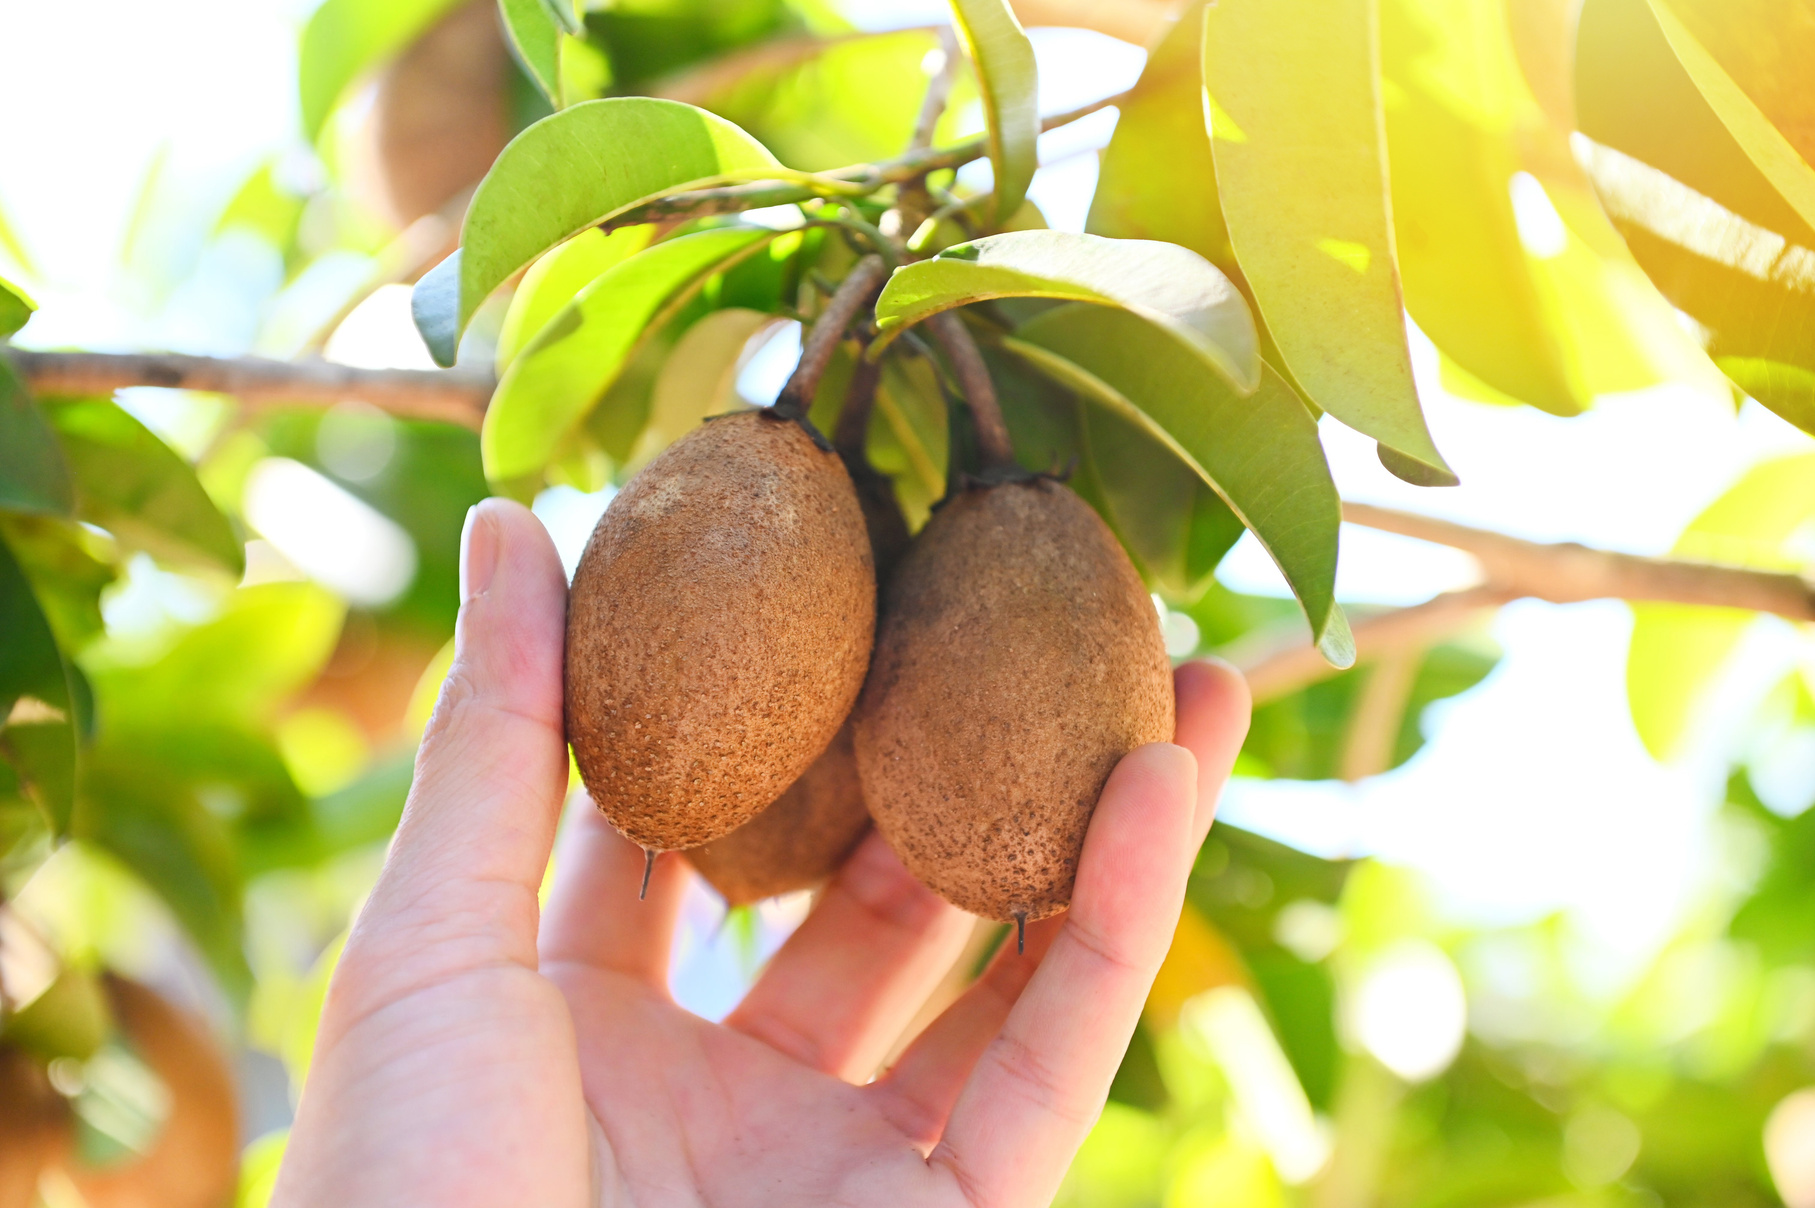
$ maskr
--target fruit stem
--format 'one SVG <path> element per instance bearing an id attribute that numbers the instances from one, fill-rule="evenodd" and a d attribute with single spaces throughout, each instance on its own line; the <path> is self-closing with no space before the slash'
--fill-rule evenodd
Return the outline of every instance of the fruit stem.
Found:
<path id="1" fill-rule="evenodd" d="M 806 335 L 799 364 L 778 397 L 771 411 L 776 417 L 805 421 L 822 378 L 847 329 L 878 293 L 887 274 L 887 269 L 880 255 L 871 254 L 860 259 L 829 299 L 820 315 Z"/>
<path id="2" fill-rule="evenodd" d="M 1016 466 L 1012 444 L 992 380 L 977 344 L 955 313 L 946 311 L 926 320 L 926 326 L 945 352 L 960 387 L 971 409 L 984 471 L 1010 469 Z"/>
<path id="3" fill-rule="evenodd" d="M 873 361 L 866 357 L 860 357 L 848 387 L 833 436 L 833 443 L 838 452 L 848 459 L 861 458 L 864 454 L 869 423 L 882 370 L 881 361 Z"/>
<path id="4" fill-rule="evenodd" d="M 658 854 L 655 849 L 645 848 L 646 863 L 639 893 L 639 901 L 645 901 L 650 882 L 654 864 Z"/>
<path id="5" fill-rule="evenodd" d="M 1026 914 L 1025 910 L 1016 910 L 1013 914 L 1017 930 L 1016 936 L 1017 940 L 1017 955 L 1025 955 Z"/>

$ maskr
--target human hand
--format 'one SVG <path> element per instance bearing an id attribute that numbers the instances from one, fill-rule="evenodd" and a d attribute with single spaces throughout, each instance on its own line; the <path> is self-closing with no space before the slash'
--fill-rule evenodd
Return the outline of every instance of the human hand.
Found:
<path id="1" fill-rule="evenodd" d="M 527 509 L 489 500 L 468 517 L 456 659 L 421 747 L 409 802 L 379 882 L 357 920 L 335 974 L 273 1205 L 289 1208 L 416 1204 L 573 1206 L 942 1205 L 969 1208 L 1047 1204 L 1098 1113 L 1173 932 L 1190 868 L 1248 724 L 1248 692 L 1236 672 L 1214 663 L 1179 670 L 1177 743 L 1140 747 L 1116 767 L 1092 819 L 1070 912 L 1028 926 L 1026 955 L 1006 944 L 980 980 L 918 1037 L 884 1075 L 870 1077 L 963 946 L 970 920 L 912 879 L 877 835 L 868 837 L 723 1025 L 680 1009 L 666 991 L 668 952 L 689 869 L 675 854 L 658 858 L 646 901 L 636 901 L 644 853 L 615 833 L 582 796 L 563 835 L 546 914 L 536 901 L 567 786 L 561 680 L 566 584 L 551 541 Z"/>

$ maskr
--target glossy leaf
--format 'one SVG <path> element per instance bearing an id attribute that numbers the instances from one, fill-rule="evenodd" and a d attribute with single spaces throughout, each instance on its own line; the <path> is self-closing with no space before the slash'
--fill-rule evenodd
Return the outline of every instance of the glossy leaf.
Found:
<path id="1" fill-rule="evenodd" d="M 1167 331 L 1245 395 L 1259 385 L 1260 361 L 1253 321 L 1244 300 L 1229 280 L 1203 257 L 1170 243 L 1141 240 L 1115 240 L 1061 231 L 1027 231 L 1003 234 L 950 248 L 934 257 L 898 268 L 883 290 L 875 308 L 882 341 L 913 324 L 953 307 L 1004 297 L 1043 297 L 1118 306 Z"/>
<path id="2" fill-rule="evenodd" d="M 1163 331 L 1124 311 L 1070 303 L 1046 313 L 1019 328 L 1008 346 L 1069 388 L 1139 424 L 1181 458 L 1226 501 L 1277 562 L 1302 605 L 1321 650 L 1332 663 L 1346 667 L 1354 658 L 1353 642 L 1333 593 L 1340 505 L 1310 413 L 1279 377 L 1267 371 L 1256 394 L 1243 399 L 1216 377 L 1203 373 L 1197 359 Z"/>
<path id="3" fill-rule="evenodd" d="M 1039 165 L 1037 148 L 1039 127 L 1037 67 L 1032 45 L 1006 0 L 950 0 L 955 23 L 978 76 L 986 123 L 994 183 L 988 227 L 999 227 L 1018 210 Z"/>
<path id="4" fill-rule="evenodd" d="M 486 416 L 481 440 L 486 476 L 497 482 L 538 473 L 621 371 L 641 337 L 672 299 L 736 256 L 751 254 L 776 237 L 777 232 L 755 227 L 723 227 L 663 242 L 613 267 L 584 289 L 524 350 L 501 381 Z"/>
<path id="5" fill-rule="evenodd" d="M 1656 604 L 1637 604 L 1627 663 L 1628 699 L 1635 727 L 1653 756 L 1664 760 L 1680 752 L 1704 689 L 1725 663 L 1756 616 L 1735 610 Z M 1793 541 L 1815 516 L 1815 454 L 1772 459 L 1753 468 L 1691 522 L 1675 544 L 1671 553 L 1686 558 L 1774 570 L 1803 570 L 1806 556 Z"/>
<path id="6" fill-rule="evenodd" d="M 1708 329 L 1708 354 L 1755 398 L 1807 431 L 1815 427 L 1815 248 L 1793 244 L 1775 232 L 1752 223 L 1656 169 L 1614 149 L 1590 145 L 1587 161 L 1604 203 L 1635 256 L 1664 296 Z"/>
<path id="7" fill-rule="evenodd" d="M 736 387 L 745 347 L 766 327 L 778 321 L 773 315 L 743 307 L 715 311 L 696 321 L 678 341 L 654 382 L 649 415 L 631 462 L 643 462 L 695 428 L 709 416 L 724 414 L 741 406 Z"/>
<path id="8" fill-rule="evenodd" d="M 499 0 L 499 8 L 504 27 L 519 60 L 550 103 L 557 109 L 562 106 L 561 61 L 561 43 L 563 31 L 555 14 L 562 8 L 558 0 Z"/>
<path id="9" fill-rule="evenodd" d="M 328 118 L 350 85 L 406 46 L 455 5 L 456 0 L 392 0 L 386 3 L 373 3 L 369 0 L 325 0 L 313 12 L 302 34 L 298 71 L 304 135 L 312 142 L 319 138 Z"/>
<path id="10" fill-rule="evenodd" d="M 241 728 L 266 724 L 289 697 L 317 676 L 335 644 L 344 614 L 344 605 L 323 589 L 307 583 L 282 582 L 237 589 L 220 616 L 183 634 L 161 658 L 147 665 L 95 668 L 95 680 L 107 710 L 103 724 L 156 730 L 179 718 L 189 725 L 213 723 Z"/>
<path id="11" fill-rule="evenodd" d="M 1585 409 L 1593 398 L 1575 373 L 1561 335 L 1562 316 L 1541 288 L 1515 212 L 1513 189 L 1542 191 L 1545 185 L 1526 170 L 1521 144 L 1545 119 L 1516 59 L 1503 0 L 1458 5 L 1447 0 L 1381 0 L 1382 67 L 1395 240 L 1407 308 L 1422 330 L 1461 368 L 1496 391 L 1554 414 L 1569 415 Z M 1520 199 L 1527 206 L 1551 204 L 1529 195 Z M 1537 253 L 1554 256 L 1558 248 L 1544 245 Z"/>
<path id="12" fill-rule="evenodd" d="M 522 350 L 586 285 L 610 268 L 647 248 L 656 231 L 653 226 L 634 226 L 607 233 L 591 228 L 538 259 L 525 273 L 512 298 L 498 336 L 495 364 L 497 374 L 502 375 Z"/>
<path id="13" fill-rule="evenodd" d="M 78 733 L 68 673 L 48 621 L 25 574 L 5 541 L 0 539 L 0 633 L 7 635 L 0 643 L 0 758 L 10 765 L 21 786 L 42 811 L 55 832 L 64 833 L 70 822 L 78 749 Z"/>
<path id="14" fill-rule="evenodd" d="M 723 119 L 682 103 L 639 97 L 585 101 L 535 123 L 510 142 L 478 188 L 466 215 L 458 266 L 444 264 L 415 307 L 418 324 L 440 364 L 451 364 L 459 335 L 481 302 L 513 273 L 556 244 L 651 197 L 716 179 L 762 172 L 777 165 L 772 155 L 749 135 Z"/>
<path id="15" fill-rule="evenodd" d="M 231 525 L 200 484 L 192 468 L 132 416 L 109 400 L 54 400 L 45 406 L 74 477 L 78 518 L 111 531 L 121 542 L 174 562 L 217 566 L 237 576 L 244 571 L 244 548 Z"/>
<path id="16" fill-rule="evenodd" d="M 1221 0 L 1206 10 L 1204 68 L 1214 156 L 1222 206 L 1234 249 L 1287 366 L 1313 403 L 1421 467 L 1416 476 L 1433 484 L 1455 480 L 1429 437 L 1413 383 L 1389 213 L 1383 124 L 1380 109 L 1374 0 Z"/>
<path id="17" fill-rule="evenodd" d="M 1815 151 L 1815 137 L 1807 130 L 1815 111 L 1805 89 L 1782 77 L 1804 73 L 1815 50 L 1815 30 L 1804 15 L 1799 19 L 1783 7 L 1751 4 L 1742 16 L 1729 2 L 1711 6 L 1706 0 L 1651 0 L 1651 10 L 1681 63 L 1740 147 L 1806 224 L 1815 225 L 1815 169 L 1808 160 Z M 1794 131 L 1805 143 L 1800 150 L 1785 134 Z M 1765 113 L 1754 93 L 1772 105 L 1773 115 Z"/>
<path id="18" fill-rule="evenodd" d="M 0 276 L 0 340 L 9 337 L 22 327 L 37 308 L 35 303 L 23 288 Z"/>
<path id="19" fill-rule="evenodd" d="M 13 371 L 9 362 L 0 354 L 0 509 L 50 514 L 67 514 L 74 508 L 74 490 L 67 463 L 50 424 Z"/>

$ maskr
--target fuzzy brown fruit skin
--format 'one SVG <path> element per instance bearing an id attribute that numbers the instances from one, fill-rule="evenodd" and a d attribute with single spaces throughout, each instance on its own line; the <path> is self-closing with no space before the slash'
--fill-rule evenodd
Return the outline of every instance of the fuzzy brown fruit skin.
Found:
<path id="1" fill-rule="evenodd" d="M 43 1061 L 11 1044 L 0 1044 L 0 1208 L 31 1208 L 37 1202 L 41 1172 L 68 1148 L 71 1124 L 67 1103 L 50 1083 Z"/>
<path id="2" fill-rule="evenodd" d="M 1068 906 L 1086 830 L 1103 785 L 1118 760 L 1136 746 L 1173 738 L 1174 710 L 1171 672 L 1151 600 L 1127 556 L 1102 520 L 1068 488 L 1045 479 L 968 491 L 948 501 L 924 528 L 887 588 L 872 670 L 856 714 L 856 753 L 863 791 L 877 825 L 911 873 L 959 908 L 995 920 L 1044 918 Z"/>
<path id="3" fill-rule="evenodd" d="M 223 1053 L 199 1020 L 194 1019 L 145 986 L 109 974 L 106 987 L 114 1016 L 135 1050 L 163 1082 L 171 1097 L 170 1113 L 145 1152 L 120 1164 L 96 1170 L 72 1161 L 65 1168 L 89 1208 L 218 1208 L 232 1202 L 237 1179 L 238 1123 L 233 1079 Z"/>
<path id="4" fill-rule="evenodd" d="M 867 832 L 871 823 L 858 780 L 851 727 L 848 723 L 839 730 L 832 743 L 772 805 L 725 837 L 685 853 L 687 860 L 733 907 L 788 893 L 811 888 L 834 874 Z"/>
<path id="5" fill-rule="evenodd" d="M 831 744 L 772 805 L 725 837 L 685 853 L 690 864 L 720 893 L 730 907 L 815 887 L 836 872 L 870 828 L 871 821 L 856 771 L 853 727 L 848 718 Z M 855 487 L 880 585 L 885 582 L 907 548 L 910 536 L 890 479 L 869 466 L 862 456 L 842 455 Z"/>
<path id="6" fill-rule="evenodd" d="M 651 851 L 693 847 L 724 836 L 771 804 L 831 742 L 861 688 L 873 639 L 876 603 L 873 561 L 857 500 L 844 465 L 794 423 L 754 411 L 707 422 L 660 454 L 613 499 L 582 556 L 570 594 L 566 657 L 566 724 L 578 768 L 596 804 L 622 834 Z"/>

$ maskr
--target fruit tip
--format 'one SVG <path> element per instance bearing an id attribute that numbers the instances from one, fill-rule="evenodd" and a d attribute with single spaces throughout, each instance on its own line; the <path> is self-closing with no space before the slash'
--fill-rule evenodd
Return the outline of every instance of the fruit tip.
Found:
<path id="1" fill-rule="evenodd" d="M 657 854 L 656 850 L 649 848 L 645 848 L 645 867 L 639 892 L 639 901 L 645 900 Z"/>

